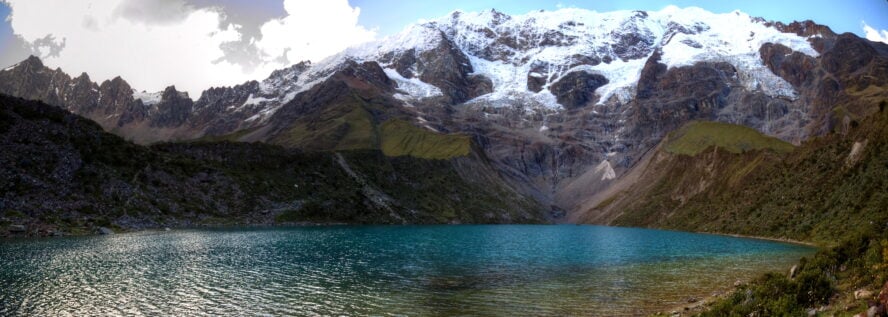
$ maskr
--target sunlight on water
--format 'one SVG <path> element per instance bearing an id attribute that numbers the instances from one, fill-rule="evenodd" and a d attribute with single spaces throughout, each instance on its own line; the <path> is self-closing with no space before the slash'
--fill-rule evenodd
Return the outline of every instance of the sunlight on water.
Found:
<path id="1" fill-rule="evenodd" d="M 142 316 L 165 315 L 185 316 L 374 315 L 633 315 L 649 313 L 686 302 L 688 297 L 699 297 L 769 270 L 785 270 L 801 257 L 813 253 L 811 248 L 763 241 L 665 231 L 589 226 L 346 226 L 262 229 L 193 230 L 54 239 L 0 240 L 0 315 L 42 316 Z"/>

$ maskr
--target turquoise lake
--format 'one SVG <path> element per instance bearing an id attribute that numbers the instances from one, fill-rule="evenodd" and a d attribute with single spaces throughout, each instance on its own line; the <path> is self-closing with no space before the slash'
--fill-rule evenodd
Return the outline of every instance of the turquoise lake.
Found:
<path id="1" fill-rule="evenodd" d="M 786 272 L 799 258 L 814 253 L 812 247 L 712 235 L 642 229 L 567 225 L 457 225 L 453 226 L 326 226 L 289 228 L 181 230 L 82 237 L 0 240 L 0 316 L 415 316 L 440 315 L 489 316 L 642 315 L 685 304 L 690 297 L 700 298 L 731 287 L 737 279 L 746 280 L 768 271 Z"/>

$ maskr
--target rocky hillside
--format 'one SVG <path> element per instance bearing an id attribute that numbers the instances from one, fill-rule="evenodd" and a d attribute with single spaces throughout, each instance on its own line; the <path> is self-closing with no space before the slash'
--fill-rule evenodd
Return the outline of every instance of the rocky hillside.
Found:
<path id="1" fill-rule="evenodd" d="M 309 151 L 392 148 L 385 138 L 400 121 L 433 133 L 460 133 L 469 137 L 513 187 L 543 203 L 574 212 L 583 210 L 587 197 L 607 191 L 670 132 L 695 119 L 743 125 L 795 145 L 876 112 L 875 104 L 887 96 L 888 45 L 871 42 L 851 34 L 836 34 L 827 27 L 808 21 L 785 24 L 752 17 L 740 12 L 716 14 L 696 8 L 668 7 L 660 11 L 622 11 L 601 13 L 577 9 L 532 12 L 514 17 L 494 10 L 479 12 L 456 12 L 438 19 L 409 26 L 399 34 L 348 50 L 319 62 L 303 62 L 275 72 L 264 80 L 207 90 L 195 101 L 171 87 L 160 93 L 137 92 L 119 78 L 96 84 L 85 75 L 73 78 L 32 58 L 0 72 L 0 92 L 54 104 L 95 120 L 108 130 L 140 143 L 201 138 L 265 142 Z M 420 148 L 434 147 L 423 138 L 404 143 Z"/>
<path id="2" fill-rule="evenodd" d="M 0 167 L 0 235 L 40 235 L 93 232 L 99 227 L 125 229 L 234 224 L 268 224 L 302 222 L 389 223 L 531 223 L 545 221 L 547 209 L 520 195 L 500 178 L 483 155 L 471 148 L 456 146 L 443 154 L 415 147 L 410 153 L 410 137 L 397 136 L 391 149 L 393 158 L 378 151 L 305 152 L 259 143 L 166 143 L 148 147 L 137 145 L 104 131 L 95 123 L 53 106 L 0 95 Z M 445 140 L 450 137 L 423 131 L 412 136 Z M 432 156 L 440 159 L 420 159 L 415 156 Z M 405 128 L 393 127 L 385 129 L 399 131 Z"/>
<path id="3" fill-rule="evenodd" d="M 852 121 L 847 129 L 837 129 L 827 135 L 809 140 L 796 148 L 777 140 L 743 132 L 748 128 L 715 124 L 693 123 L 673 133 L 626 178 L 619 191 L 600 196 L 578 219 L 579 221 L 709 232 L 765 236 L 817 242 L 829 246 L 857 232 L 888 230 L 888 114 L 885 102 L 881 102 L 882 111 L 859 121 Z"/>

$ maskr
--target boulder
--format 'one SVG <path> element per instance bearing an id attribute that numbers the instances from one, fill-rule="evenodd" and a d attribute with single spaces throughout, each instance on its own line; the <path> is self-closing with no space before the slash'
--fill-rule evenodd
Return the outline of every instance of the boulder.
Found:
<path id="1" fill-rule="evenodd" d="M 22 225 L 10 225 L 8 229 L 10 233 L 22 233 L 26 231 L 26 226 Z"/>
<path id="2" fill-rule="evenodd" d="M 859 289 L 854 292 L 854 298 L 857 300 L 864 299 L 868 299 L 872 298 L 874 294 L 870 291 L 865 289 Z"/>
<path id="3" fill-rule="evenodd" d="M 114 232 L 112 229 L 105 227 L 100 227 L 97 229 L 97 233 L 101 235 L 107 235 L 114 234 Z"/>

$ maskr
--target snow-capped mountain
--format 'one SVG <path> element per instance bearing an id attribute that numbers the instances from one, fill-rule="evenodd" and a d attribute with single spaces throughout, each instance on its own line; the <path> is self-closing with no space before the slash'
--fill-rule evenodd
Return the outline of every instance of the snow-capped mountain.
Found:
<path id="1" fill-rule="evenodd" d="M 391 119 L 406 120 L 436 132 L 468 133 L 492 161 L 527 192 L 563 208 L 573 208 L 577 196 L 600 190 L 635 164 L 660 139 L 689 120 L 714 120 L 745 125 L 795 143 L 830 129 L 838 122 L 872 112 L 868 100 L 884 97 L 888 79 L 883 70 L 888 69 L 888 47 L 847 34 L 835 35 L 829 28 L 812 22 L 774 23 L 739 12 L 716 14 L 697 8 L 669 7 L 658 11 L 621 11 L 601 13 L 579 9 L 536 11 L 514 17 L 494 10 L 479 12 L 456 12 L 441 18 L 408 26 L 400 33 L 347 50 L 318 62 L 304 62 L 274 72 L 269 78 L 232 87 L 209 88 L 195 102 L 171 87 L 162 93 L 137 92 L 120 79 L 93 84 L 85 74 L 73 79 L 59 70 L 47 69 L 35 58 L 0 72 L 0 92 L 47 101 L 91 118 L 111 130 L 142 142 L 228 135 L 238 140 L 261 141 L 316 150 L 345 149 L 343 141 L 359 125 L 377 125 Z M 846 109 L 834 112 L 838 101 Z"/>

